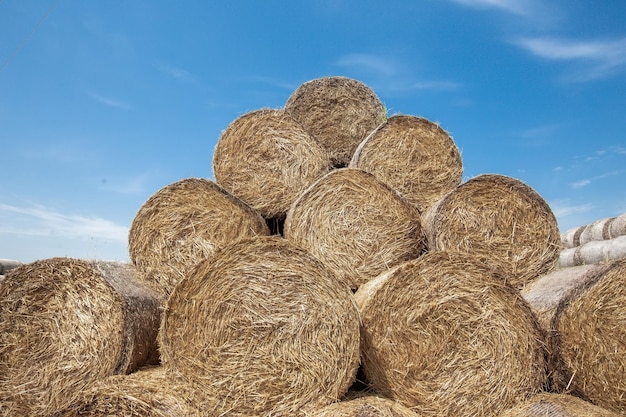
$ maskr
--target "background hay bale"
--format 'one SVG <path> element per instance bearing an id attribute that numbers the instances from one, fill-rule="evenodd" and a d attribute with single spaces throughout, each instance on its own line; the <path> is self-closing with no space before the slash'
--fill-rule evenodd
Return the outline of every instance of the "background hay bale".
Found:
<path id="1" fill-rule="evenodd" d="M 203 262 L 185 279 L 179 283 L 168 300 L 159 337 L 164 366 L 179 377 L 201 388 L 208 397 L 219 399 L 219 404 L 206 404 L 206 412 L 225 413 L 234 416 L 297 415 L 303 407 L 320 407 L 340 399 L 353 383 L 359 362 L 359 324 L 358 311 L 348 288 L 340 284 L 324 266 L 304 250 L 277 236 L 264 237 L 260 236 L 239 241 L 220 251 L 213 259 Z"/>
<path id="2" fill-rule="evenodd" d="M 610 218 L 605 218 L 597 220 L 589 225 L 585 226 L 579 237 L 579 245 L 583 245 L 589 242 L 594 241 L 600 241 L 604 240 L 609 239 L 609 229 L 610 225 L 615 218 L 614 217 Z"/>
<path id="3" fill-rule="evenodd" d="M 419 417 L 419 415 L 398 402 L 385 398 L 374 395 L 368 395 L 332 404 L 315 411 L 307 414 L 306 417 Z"/>
<path id="4" fill-rule="evenodd" d="M 16 260 L 6 259 L 0 259 L 0 275 L 4 275 L 8 273 L 11 270 L 23 264 L 22 262 Z"/>
<path id="5" fill-rule="evenodd" d="M 396 264 L 420 256 L 425 249 L 426 243 L 422 229 L 418 210 L 402 199 L 397 193 L 370 174 L 356 168 L 345 168 L 332 171 L 302 193 L 289 210 L 285 223 L 284 234 L 285 238 L 309 251 L 331 269 L 338 279 L 354 289 Z"/>
<path id="6" fill-rule="evenodd" d="M 545 393 L 540 393 L 508 410 L 501 414 L 500 417 L 587 417 L 591 416 L 598 417 L 618 417 L 621 415 L 594 405 L 577 397 L 565 394 Z"/>
<path id="7" fill-rule="evenodd" d="M 0 416 L 29 416 L 46 415 L 69 404 L 79 391 L 99 379 L 109 375 L 129 372 L 146 363 L 158 362 L 156 339 L 160 320 L 160 307 L 162 302 L 155 293 L 137 283 L 135 269 L 128 263 L 77 260 L 69 258 L 50 258 L 21 266 L 9 272 L 0 288 Z"/>
<path id="8" fill-rule="evenodd" d="M 406 262 L 362 286 L 355 295 L 362 316 L 362 368 L 371 387 L 382 396 L 397 400 L 424 416 L 496 416 L 505 409 L 543 389 L 546 380 L 545 365 L 544 336 L 530 308 L 515 289 L 496 276 L 489 267 L 468 256 L 435 251 L 430 252 L 415 260 Z"/>
<path id="9" fill-rule="evenodd" d="M 472 179 L 459 186 L 444 197 L 425 215 L 423 223 L 429 242 L 429 248 L 475 256 L 497 271 L 511 284 L 518 288 L 553 269 L 557 264 L 560 248 L 560 236 L 557 221 L 549 206 L 542 197 L 531 188 L 519 180 L 506 176 L 494 174 L 483 174 Z"/>
<path id="10" fill-rule="evenodd" d="M 423 213 L 442 197 L 461 183 L 463 171 L 462 161 L 459 151 L 450 135 L 437 124 L 424 118 L 407 115 L 394 115 L 378 127 L 359 145 L 349 165 L 368 172 L 400 193 L 405 199 L 418 208 Z"/>
<path id="11" fill-rule="evenodd" d="M 213 158 L 213 170 L 217 184 L 249 205 L 266 218 L 284 218 L 286 212 L 299 193 L 331 169 L 329 156 L 325 148 L 299 125 L 289 114 L 282 110 L 264 109 L 248 113 L 236 119 L 223 132 L 216 146 Z"/>
<path id="12" fill-rule="evenodd" d="M 209 180 L 197 178 L 188 178 L 168 185 L 160 189 L 145 202 L 136 214 L 129 231 L 129 250 L 130 258 L 146 281 L 165 294 L 169 295 L 175 286 L 196 264 L 213 255 L 215 251 L 237 239 L 255 235 L 268 235 L 270 232 L 264 219 L 250 207 Z"/>
<path id="13" fill-rule="evenodd" d="M 579 227 L 572 228 L 561 234 L 561 245 L 563 249 L 573 248 L 580 245 L 580 237 L 581 233 L 586 229 L 586 225 L 578 226 Z"/>
<path id="14" fill-rule="evenodd" d="M 290 96 L 285 105 L 285 110 L 291 115 L 328 150 L 333 166 L 338 167 L 344 167 L 348 165 L 354 152 L 359 144 L 369 133 L 386 120 L 386 109 L 378 97 L 368 86 L 357 80 L 335 76 L 315 79 L 301 84 Z"/>
<path id="15" fill-rule="evenodd" d="M 569 267 L 588 264 L 596 264 L 626 258 L 626 236 L 622 235 L 612 239 L 604 240 L 593 240 L 579 246 L 562 250 L 559 255 L 559 267 Z"/>
<path id="16" fill-rule="evenodd" d="M 172 378 L 161 367 L 153 367 L 140 370 L 129 375 L 114 375 L 97 382 L 94 386 L 82 392 L 76 400 L 65 409 L 55 413 L 50 417 L 76 417 L 80 416 L 89 417 L 113 416 L 136 417 L 199 417 L 208 415 L 195 406 L 195 398 L 196 392 L 191 391 L 188 387 Z"/>

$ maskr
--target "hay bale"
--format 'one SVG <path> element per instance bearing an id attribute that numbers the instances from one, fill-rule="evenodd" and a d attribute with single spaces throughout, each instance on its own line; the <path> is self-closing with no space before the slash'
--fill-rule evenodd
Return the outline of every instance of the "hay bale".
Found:
<path id="1" fill-rule="evenodd" d="M 299 125 L 289 114 L 282 110 L 262 109 L 245 114 L 234 121 L 223 131 L 216 146 L 213 158 L 213 169 L 217 184 L 249 205 L 266 218 L 284 218 L 289 207 L 299 193 L 330 170 L 330 160 L 325 148 Z"/>
<path id="2" fill-rule="evenodd" d="M 424 118 L 407 115 L 394 115 L 376 129 L 359 145 L 349 165 L 368 172 L 400 193 L 405 199 L 418 208 L 423 213 L 442 197 L 461 183 L 463 171 L 462 161 L 459 151 L 450 135 L 437 124 Z"/>
<path id="3" fill-rule="evenodd" d="M 567 268 L 545 276 L 521 293 L 538 314 L 544 313 L 541 323 L 547 331 L 550 356 L 548 361 L 552 387 L 555 392 L 571 393 L 602 407 L 621 413 L 626 413 L 626 345 L 626 258 L 606 264 Z"/>
<path id="4" fill-rule="evenodd" d="M 114 375 L 97 382 L 94 386 L 80 393 L 79 397 L 68 407 L 49 417 L 89 417 L 114 416 L 137 417 L 199 417 L 207 415 L 195 405 L 197 393 L 192 391 L 186 386 L 170 376 L 160 367 L 153 367 L 140 370 L 129 375 Z"/>
<path id="5" fill-rule="evenodd" d="M 331 269 L 338 279 L 354 289 L 398 263 L 421 256 L 427 244 L 422 230 L 418 210 L 405 201 L 393 190 L 370 174 L 355 168 L 336 169 L 320 179 L 299 196 L 288 212 L 284 229 L 285 238 L 309 251 Z"/>
<path id="6" fill-rule="evenodd" d="M 362 316 L 362 337 L 361 341 L 362 367 L 370 385 L 379 395 L 399 401 L 424 416 L 496 416 L 504 410 L 542 390 L 546 381 L 545 366 L 544 336 L 530 308 L 515 289 L 496 276 L 489 267 L 465 255 L 437 251 L 430 252 L 415 260 L 406 262 L 362 286 L 355 295 Z"/>
<path id="7" fill-rule="evenodd" d="M 587 225 L 577 226 L 579 227 L 572 228 L 561 234 L 561 247 L 564 249 L 572 248 L 576 247 L 580 245 L 580 236 L 585 229 Z"/>
<path id="8" fill-rule="evenodd" d="M 342 401 L 332 404 L 310 413 L 305 417 L 418 417 L 420 415 L 396 401 L 374 395 L 366 395 L 356 398 Z"/>
<path id="9" fill-rule="evenodd" d="M 0 416 L 33 416 L 44 415 L 68 405 L 83 388 L 108 375 L 127 373 L 144 364 L 158 362 L 156 339 L 160 320 L 160 308 L 163 302 L 156 293 L 138 284 L 135 268 L 128 263 L 81 260 L 68 258 L 50 258 L 23 265 L 9 272 L 0 288 Z"/>
<path id="10" fill-rule="evenodd" d="M 22 262 L 16 260 L 6 259 L 0 259 L 0 275 L 4 275 L 8 273 L 11 270 L 23 264 Z"/>
<path id="11" fill-rule="evenodd" d="M 615 413 L 571 395 L 550 393 L 540 393 L 508 410 L 501 414 L 500 417 L 587 417 L 591 416 L 598 417 L 619 417 L 620 414 Z"/>
<path id="12" fill-rule="evenodd" d="M 557 221 L 549 206 L 542 197 L 522 181 L 506 176 L 494 174 L 483 174 L 467 181 L 449 193 L 427 212 L 423 222 L 429 243 L 429 248 L 475 256 L 495 270 L 500 271 L 510 284 L 518 288 L 553 269 L 557 264 L 560 248 L 560 236 Z"/>
<path id="13" fill-rule="evenodd" d="M 214 255 L 215 251 L 237 239 L 255 235 L 266 235 L 270 233 L 266 222 L 260 215 L 239 199 L 209 180 L 197 178 L 187 178 L 161 188 L 144 203 L 135 216 L 129 231 L 129 250 L 130 258 L 146 281 L 168 296 L 175 286 L 196 264 Z"/>
<path id="14" fill-rule="evenodd" d="M 617 237 L 626 235 L 626 213 L 613 218 L 608 226 L 608 239 L 612 239 Z"/>
<path id="15" fill-rule="evenodd" d="M 353 383 L 359 362 L 359 323 L 358 312 L 349 289 L 339 283 L 323 265 L 304 250 L 293 245 L 279 236 L 259 236 L 239 241 L 220 251 L 213 259 L 203 262 L 175 288 L 168 301 L 159 335 L 163 366 L 188 383 L 200 387 L 208 397 L 220 399 L 218 404 L 205 404 L 205 411 L 219 414 L 226 411 L 229 416 L 297 415 L 305 406 L 317 408 L 339 400 Z"/>
<path id="16" fill-rule="evenodd" d="M 333 166 L 338 167 L 344 167 L 348 165 L 354 152 L 361 141 L 367 137 L 369 133 L 386 120 L 386 109 L 373 90 L 363 83 L 357 80 L 344 77 L 333 76 L 311 80 L 300 85 L 289 97 L 285 105 L 285 110 L 291 115 L 328 150 Z"/>
<path id="17" fill-rule="evenodd" d="M 600 241 L 604 240 L 609 239 L 609 229 L 610 225 L 615 218 L 614 217 L 610 218 L 606 218 L 600 219 L 586 226 L 581 233 L 579 239 L 579 245 L 583 245 L 589 242 L 596 241 Z"/>
<path id="18" fill-rule="evenodd" d="M 569 267 L 588 264 L 596 264 L 626 258 L 626 236 L 624 235 L 612 239 L 604 240 L 593 240 L 577 247 L 561 250 L 559 257 L 559 267 Z"/>

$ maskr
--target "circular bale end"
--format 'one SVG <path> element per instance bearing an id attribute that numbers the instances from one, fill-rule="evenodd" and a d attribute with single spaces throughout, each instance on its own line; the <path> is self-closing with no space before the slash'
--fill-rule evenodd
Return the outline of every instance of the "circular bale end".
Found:
<path id="1" fill-rule="evenodd" d="M 135 271 L 130 264 L 113 262 L 89 261 L 67 258 L 52 258 L 38 261 L 18 267 L 9 273 L 0 287 L 0 415 L 44 415 L 67 406 L 81 390 L 105 376 L 130 372 L 141 365 L 158 361 L 156 338 L 160 321 L 160 309 L 163 301 L 153 292 L 137 284 Z"/>
<path id="2" fill-rule="evenodd" d="M 334 76 L 315 79 L 302 84 L 291 94 L 286 103 L 285 110 L 328 150 L 333 166 L 338 167 L 344 167 L 348 165 L 354 152 L 361 141 L 367 137 L 369 133 L 386 120 L 386 109 L 376 94 L 365 84 L 357 80 L 344 77 Z"/>
<path id="3" fill-rule="evenodd" d="M 180 282 L 168 300 L 159 337 L 163 364 L 169 371 L 193 385 L 200 387 L 208 397 L 219 399 L 219 404 L 206 404 L 206 410 L 218 414 L 227 410 L 230 415 L 297 415 L 304 406 L 320 407 L 339 400 L 353 383 L 359 362 L 359 317 L 351 292 L 337 281 L 323 265 L 304 250 L 277 236 L 246 238 L 225 248 L 212 259 L 203 262 L 184 280 Z"/>
<path id="4" fill-rule="evenodd" d="M 227 127 L 219 138 L 213 157 L 213 169 L 217 184 L 249 205 L 266 218 L 284 218 L 286 212 L 299 193 L 331 169 L 329 156 L 325 148 L 296 122 L 289 114 L 282 110 L 263 109 L 248 113 L 238 118 Z"/>
<path id="5" fill-rule="evenodd" d="M 442 197 L 461 183 L 463 171 L 463 167 L 460 153 L 450 135 L 437 124 L 424 118 L 408 115 L 394 115 L 369 135 L 358 147 L 349 166 L 359 168 L 370 173 L 400 193 L 405 199 L 418 208 L 423 213 Z"/>
<path id="6" fill-rule="evenodd" d="M 257 235 L 267 235 L 271 232 L 262 216 L 236 197 L 228 193 L 212 181 L 198 178 L 188 178 L 168 185 L 162 188 L 150 197 L 141 207 L 134 218 L 129 231 L 129 250 L 130 258 L 146 281 L 168 296 L 177 283 L 199 262 L 213 255 L 215 251 L 237 239 Z"/>
<path id="7" fill-rule="evenodd" d="M 370 386 L 382 396 L 396 400 L 425 416 L 455 416 L 464 415 L 497 416 L 504 410 L 542 390 L 546 381 L 545 365 L 544 336 L 530 308 L 515 289 L 495 276 L 489 268 L 470 257 L 442 252 L 430 252 L 417 259 L 404 263 L 362 286 L 355 295 L 362 316 L 362 336 L 361 343 L 362 367 Z"/>
<path id="8" fill-rule="evenodd" d="M 306 417 L 419 417 L 420 415 L 396 401 L 374 395 L 367 395 L 332 404 L 315 411 L 308 413 Z"/>
<path id="9" fill-rule="evenodd" d="M 551 417 L 587 417 L 591 416 L 598 417 L 618 417 L 621 415 L 597 406 L 591 403 L 577 397 L 565 394 L 547 393 L 540 393 L 508 410 L 502 413 L 499 417 L 538 417 L 542 416 Z"/>
<path id="10" fill-rule="evenodd" d="M 419 257 L 426 248 L 426 240 L 422 229 L 418 210 L 400 197 L 396 192 L 370 174 L 355 168 L 343 168 L 332 171 L 315 183 L 296 200 L 288 212 L 284 228 L 285 238 L 309 251 L 331 269 L 338 279 L 354 289 L 398 263 Z"/>
<path id="11" fill-rule="evenodd" d="M 462 253 L 474 256 L 497 271 L 512 285 L 520 289 L 528 283 L 555 268 L 559 258 L 560 246 L 560 235 L 557 221 L 550 207 L 540 195 L 522 181 L 506 176 L 494 174 L 483 174 L 472 179 L 459 186 L 445 196 L 424 215 L 423 222 L 431 249 Z"/>

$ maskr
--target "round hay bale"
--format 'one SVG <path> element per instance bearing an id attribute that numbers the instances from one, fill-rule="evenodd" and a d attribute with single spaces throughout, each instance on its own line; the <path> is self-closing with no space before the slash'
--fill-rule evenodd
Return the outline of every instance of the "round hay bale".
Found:
<path id="1" fill-rule="evenodd" d="M 130 372 L 143 364 L 159 362 L 156 338 L 160 321 L 160 309 L 163 302 L 156 293 L 138 284 L 136 270 L 129 263 L 78 260 L 69 258 L 50 258 L 19 266 L 9 273 L 0 287 L 0 416 L 25 416 L 44 415 L 67 406 L 81 390 L 105 376 Z"/>
<path id="2" fill-rule="evenodd" d="M 354 399 L 341 401 L 327 406 L 308 414 L 307 417 L 418 417 L 420 415 L 396 401 L 374 395 L 366 395 Z"/>
<path id="3" fill-rule="evenodd" d="M 530 187 L 521 181 L 510 177 L 494 174 L 483 174 L 472 179 L 459 186 L 444 197 L 425 214 L 423 223 L 428 239 L 430 248 L 451 252 L 456 252 L 475 256 L 497 271 L 512 285 L 518 288 L 553 269 L 557 265 L 560 249 L 560 236 L 557 221 L 552 211 L 543 198 Z"/>
<path id="4" fill-rule="evenodd" d="M 285 105 L 285 110 L 328 150 L 332 164 L 336 167 L 344 167 L 348 165 L 354 152 L 361 141 L 367 137 L 369 133 L 386 120 L 386 109 L 374 91 L 362 82 L 347 77 L 332 76 L 311 80 L 300 85 L 290 96 Z"/>
<path id="5" fill-rule="evenodd" d="M 288 212 L 284 228 L 285 238 L 309 251 L 331 269 L 337 278 L 353 289 L 375 277 L 384 271 L 401 262 L 419 257 L 427 247 L 421 224 L 418 210 L 400 197 L 396 192 L 370 174 L 355 168 L 341 168 L 333 171 L 320 179 L 299 196 Z"/>
<path id="6" fill-rule="evenodd" d="M 93 387 L 82 392 L 76 400 L 67 408 L 52 415 L 49 417 L 92 417 L 113 416 L 136 417 L 198 417 L 207 416 L 201 409 L 195 406 L 195 393 L 186 386 L 170 376 L 161 367 L 153 367 L 140 370 L 129 375 L 114 375 L 97 382 Z"/>
<path id="7" fill-rule="evenodd" d="M 559 266 L 566 267 L 589 264 L 596 264 L 608 262 L 615 260 L 626 258 L 626 236 L 619 236 L 615 238 L 604 240 L 593 240 L 579 246 L 567 249 L 561 251 L 559 257 Z"/>
<path id="8" fill-rule="evenodd" d="M 408 115 L 394 115 L 372 132 L 357 148 L 350 163 L 350 167 L 359 168 L 372 174 L 398 192 L 408 201 L 418 208 L 423 213 L 442 197 L 461 183 L 463 171 L 463 167 L 460 153 L 450 135 L 437 124 L 424 118 Z"/>
<path id="9" fill-rule="evenodd" d="M 593 416 L 598 417 L 618 417 L 621 415 L 597 406 L 574 396 L 565 394 L 547 393 L 540 393 L 508 410 L 501 414 L 500 417 L 585 417 Z"/>
<path id="10" fill-rule="evenodd" d="M 626 235 L 626 213 L 618 216 L 613 219 L 608 226 L 608 239 L 612 239 L 617 237 Z"/>
<path id="11" fill-rule="evenodd" d="M 220 399 L 218 404 L 205 404 L 206 411 L 218 414 L 225 412 L 233 416 L 266 415 L 297 415 L 305 406 L 314 408 L 324 406 L 340 399 L 353 383 L 359 362 L 359 322 L 358 311 L 348 288 L 340 284 L 321 263 L 304 250 L 293 245 L 279 236 L 259 236 L 239 241 L 223 249 L 212 259 L 203 262 L 175 288 L 168 301 L 159 336 L 163 364 L 171 372 L 202 390 L 208 397 Z"/>
<path id="12" fill-rule="evenodd" d="M 222 133 L 215 149 L 213 160 L 213 169 L 217 184 L 249 205 L 266 218 L 283 218 L 292 202 L 302 190 L 329 171 L 331 167 L 329 156 L 325 148 L 296 122 L 289 114 L 282 110 L 263 109 L 248 113 L 236 119 Z"/>
<path id="13" fill-rule="evenodd" d="M 582 225 L 584 226 L 580 226 L 567 230 L 565 233 L 561 234 L 561 245 L 563 249 L 567 249 L 576 247 L 580 245 L 580 236 L 585 229 L 587 225 Z"/>
<path id="14" fill-rule="evenodd" d="M 0 275 L 4 275 L 8 273 L 11 270 L 23 264 L 22 262 L 16 260 L 6 259 L 0 259 Z"/>
<path id="15" fill-rule="evenodd" d="M 496 416 L 504 410 L 542 390 L 546 382 L 544 336 L 532 312 L 517 290 L 496 276 L 489 267 L 468 256 L 437 251 L 430 252 L 415 260 L 406 262 L 362 286 L 354 295 L 362 316 L 362 336 L 361 343 L 362 367 L 371 387 L 382 396 L 396 400 L 424 416 Z"/>
<path id="16" fill-rule="evenodd" d="M 270 233 L 265 220 L 255 211 L 239 199 L 209 180 L 197 178 L 188 178 L 168 185 L 160 189 L 145 202 L 136 214 L 129 231 L 129 250 L 130 258 L 146 281 L 168 296 L 175 286 L 196 264 L 214 255 L 215 251 L 237 239 L 255 235 L 266 235 Z"/>
<path id="17" fill-rule="evenodd" d="M 611 223 L 616 219 L 613 217 L 611 218 L 605 218 L 597 220 L 589 225 L 585 226 L 579 237 L 579 245 L 583 245 L 589 242 L 596 241 L 600 241 L 604 240 L 609 239 L 609 230 Z"/>

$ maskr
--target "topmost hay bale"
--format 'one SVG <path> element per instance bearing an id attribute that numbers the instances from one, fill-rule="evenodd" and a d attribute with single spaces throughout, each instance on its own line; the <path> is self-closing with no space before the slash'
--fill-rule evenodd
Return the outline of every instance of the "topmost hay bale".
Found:
<path id="1" fill-rule="evenodd" d="M 325 148 L 299 125 L 290 115 L 282 110 L 263 109 L 248 113 L 234 120 L 221 135 L 215 149 L 213 160 L 213 169 L 216 181 L 222 187 L 248 204 L 266 218 L 284 218 L 286 212 L 293 201 L 302 190 L 331 169 L 330 160 Z"/>
<path id="2" fill-rule="evenodd" d="M 561 235 L 561 242 L 562 248 L 567 249 L 574 248 L 583 245 L 592 241 L 610 240 L 622 236 L 626 235 L 626 213 L 619 216 L 600 219 L 590 224 L 576 227 L 568 230 Z"/>
<path id="3" fill-rule="evenodd" d="M 393 190 L 370 174 L 355 168 L 342 168 L 330 172 L 315 183 L 296 200 L 288 212 L 284 228 L 285 238 L 306 249 L 323 262 L 339 280 L 354 289 L 395 265 L 404 261 L 419 257 L 426 249 L 426 240 L 422 229 L 418 210 L 403 199 Z"/>
<path id="4" fill-rule="evenodd" d="M 307 414 L 307 417 L 419 417 L 420 415 L 396 401 L 386 398 L 373 395 L 365 395 L 353 399 L 337 402 Z"/>
<path id="5" fill-rule="evenodd" d="M 50 258 L 23 265 L 9 272 L 0 286 L 0 416 L 45 416 L 68 405 L 80 391 L 105 376 L 130 372 L 147 363 L 158 362 L 156 338 L 160 321 L 161 300 L 156 293 L 140 285 L 134 268 L 128 263 L 77 260 L 69 258 Z"/>
<path id="6" fill-rule="evenodd" d="M 130 258 L 145 278 L 164 293 L 169 294 L 177 283 L 198 263 L 211 256 L 220 248 L 237 239 L 257 235 L 268 235 L 270 232 L 264 219 L 255 211 L 239 199 L 209 180 L 197 178 L 188 178 L 168 185 L 160 189 L 147 200 L 138 211 L 132 223 L 129 233 L 129 250 Z"/>
<path id="7" fill-rule="evenodd" d="M 554 268 L 558 259 L 560 247 L 560 236 L 557 221 L 550 207 L 540 195 L 522 181 L 506 176 L 494 174 L 483 174 L 467 181 L 449 193 L 427 212 L 424 218 L 424 225 L 431 249 L 463 253 L 475 256 L 496 270 L 512 285 L 519 288 Z"/>
<path id="8" fill-rule="evenodd" d="M 618 417 L 621 415 L 593 404 L 577 397 L 565 394 L 547 393 L 539 393 L 531 398 L 502 413 L 499 417 L 587 417 L 591 416 L 596 417 Z"/>
<path id="9" fill-rule="evenodd" d="M 344 77 L 334 76 L 315 79 L 302 84 L 291 94 L 286 103 L 285 110 L 289 113 L 328 150 L 333 166 L 338 167 L 344 167 L 348 165 L 354 152 L 361 141 L 372 131 L 386 119 L 386 109 L 372 89 L 360 81 Z"/>
<path id="10" fill-rule="evenodd" d="M 438 200 L 461 183 L 463 171 L 462 161 L 459 151 L 450 135 L 437 124 L 424 118 L 407 115 L 394 115 L 372 132 L 357 148 L 350 163 L 351 167 L 359 168 L 370 173 L 396 190 L 408 201 L 423 213 Z"/>
<path id="11" fill-rule="evenodd" d="M 163 366 L 171 373 L 202 390 L 208 398 L 218 399 L 203 406 L 209 414 L 236 416 L 295 416 L 306 408 L 318 408 L 339 400 L 347 391 L 354 381 L 359 361 L 359 315 L 350 291 L 336 280 L 328 269 L 304 250 L 277 236 L 258 236 L 239 241 L 219 251 L 213 258 L 199 264 L 192 274 L 178 284 L 168 300 L 161 326 L 159 337 Z"/>

